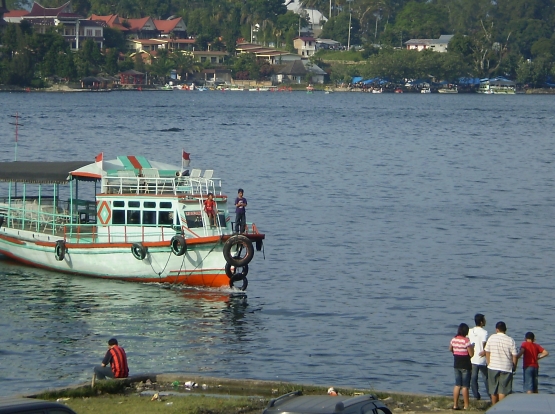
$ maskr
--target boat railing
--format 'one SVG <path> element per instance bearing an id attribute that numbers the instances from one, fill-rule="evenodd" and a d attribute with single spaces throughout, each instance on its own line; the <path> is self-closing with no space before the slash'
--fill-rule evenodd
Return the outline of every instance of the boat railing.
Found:
<path id="1" fill-rule="evenodd" d="M 67 243 L 83 244 L 100 243 L 117 243 L 158 242 L 167 242 L 169 247 L 172 237 L 176 235 L 176 229 L 172 226 L 149 226 L 141 225 L 109 226 L 100 228 L 95 224 L 67 224 L 63 226 L 63 235 Z"/>
<path id="2" fill-rule="evenodd" d="M 5 204 L 0 204 L 0 214 L 4 216 L 4 224 L 6 227 L 36 232 L 52 234 L 57 234 L 61 231 L 61 227 L 65 224 L 71 222 L 71 216 L 68 211 L 57 206 L 45 204 L 23 203 L 13 202 L 7 205 Z"/>
<path id="3" fill-rule="evenodd" d="M 111 194 L 137 194 L 160 195 L 166 195 L 207 194 L 211 192 L 216 195 L 222 195 L 221 184 L 221 179 L 217 178 L 193 177 L 184 176 L 168 177 L 131 177 L 109 176 L 104 178 L 103 185 L 103 192 Z"/>

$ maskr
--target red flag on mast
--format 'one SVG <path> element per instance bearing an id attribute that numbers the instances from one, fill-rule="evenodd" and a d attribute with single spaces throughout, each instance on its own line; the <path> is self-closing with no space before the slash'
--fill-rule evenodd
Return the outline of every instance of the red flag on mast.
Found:
<path id="1" fill-rule="evenodd" d="M 182 153 L 182 169 L 189 166 L 190 162 L 190 153 L 188 153 L 183 150 Z"/>
<path id="2" fill-rule="evenodd" d="M 95 158 L 95 162 L 97 162 L 98 163 L 103 161 L 103 154 L 102 152 L 98 154 Z"/>

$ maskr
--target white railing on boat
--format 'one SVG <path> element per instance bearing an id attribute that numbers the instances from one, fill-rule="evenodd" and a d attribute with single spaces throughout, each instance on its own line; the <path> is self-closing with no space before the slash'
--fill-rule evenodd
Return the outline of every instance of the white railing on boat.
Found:
<path id="1" fill-rule="evenodd" d="M 73 225 L 63 225 L 63 235 L 66 242 L 78 244 L 105 243 L 109 243 L 113 244 L 122 243 L 151 242 L 168 242 L 168 247 L 171 240 L 178 232 L 174 227 L 170 226 L 147 227 L 147 226 L 136 225 L 116 226 L 100 228 L 94 224 L 77 224 Z"/>
<path id="2" fill-rule="evenodd" d="M 102 191 L 105 193 L 118 194 L 135 194 L 168 195 L 205 194 L 212 193 L 217 196 L 222 194 L 221 179 L 217 178 L 193 177 L 184 176 L 174 177 L 132 177 L 108 176 L 103 179 Z"/>

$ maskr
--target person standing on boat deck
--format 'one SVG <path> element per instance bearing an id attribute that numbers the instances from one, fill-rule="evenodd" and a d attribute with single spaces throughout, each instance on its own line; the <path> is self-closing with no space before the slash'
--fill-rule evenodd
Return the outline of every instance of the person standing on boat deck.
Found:
<path id="1" fill-rule="evenodd" d="M 514 339 L 506 335 L 506 325 L 503 321 L 499 321 L 496 325 L 496 334 L 490 336 L 485 347 L 486 357 L 488 368 L 488 374 L 489 388 L 492 406 L 507 396 L 512 393 L 513 377 L 513 372 L 516 370 L 517 358 L 518 353 Z"/>
<path id="2" fill-rule="evenodd" d="M 476 326 L 469 331 L 468 337 L 471 343 L 475 343 L 474 355 L 471 359 L 472 366 L 471 383 L 471 388 L 473 396 L 478 400 L 480 400 L 481 396 L 479 392 L 478 381 L 478 377 L 480 372 L 485 385 L 486 394 L 489 396 L 488 375 L 485 354 L 484 348 L 487 341 L 488 335 L 487 330 L 483 328 L 486 324 L 486 320 L 483 314 L 477 313 L 474 318 Z"/>
<path id="3" fill-rule="evenodd" d="M 206 213 L 209 219 L 211 228 L 212 227 L 216 225 L 215 224 L 217 219 L 217 214 L 216 203 L 213 198 L 213 194 L 212 193 L 208 193 L 208 199 L 204 201 L 204 210 Z"/>
<path id="4" fill-rule="evenodd" d="M 125 350 L 119 346 L 116 338 L 111 338 L 108 342 L 108 349 L 100 366 L 95 366 L 94 371 L 96 378 L 100 380 L 108 378 L 128 378 L 129 372 Z"/>
<path id="5" fill-rule="evenodd" d="M 236 211 L 236 233 L 244 233 L 245 231 L 246 221 L 245 208 L 247 205 L 247 200 L 243 196 L 244 192 L 241 187 L 238 191 L 238 196 L 235 201 Z"/>

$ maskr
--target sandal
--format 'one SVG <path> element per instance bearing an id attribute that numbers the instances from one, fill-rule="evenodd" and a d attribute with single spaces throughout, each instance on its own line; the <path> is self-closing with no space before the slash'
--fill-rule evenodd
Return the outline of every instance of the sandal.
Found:
<path id="1" fill-rule="evenodd" d="M 460 408 L 458 407 L 453 407 L 450 409 L 455 410 L 460 410 Z"/>

